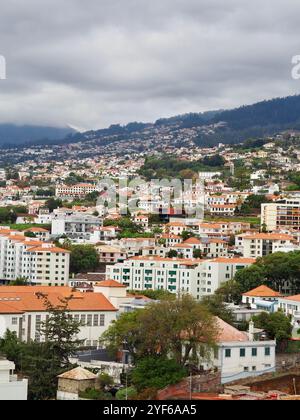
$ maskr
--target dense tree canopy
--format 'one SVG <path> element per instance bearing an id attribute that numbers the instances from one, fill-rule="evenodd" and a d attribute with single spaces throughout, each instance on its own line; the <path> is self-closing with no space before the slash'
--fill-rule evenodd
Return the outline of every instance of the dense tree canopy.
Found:
<path id="1" fill-rule="evenodd" d="M 187 376 L 187 369 L 177 363 L 174 359 L 170 359 L 165 357 L 152 357 L 154 356 L 142 359 L 138 361 L 136 366 L 132 372 L 132 382 L 138 391 L 141 391 L 149 388 L 162 389 L 169 385 L 174 384 L 178 382 Z"/>
<path id="2" fill-rule="evenodd" d="M 172 355 L 179 364 L 183 365 L 192 358 L 200 358 L 199 346 L 204 342 L 211 348 L 215 343 L 217 332 L 217 327 L 215 318 L 211 315 L 206 306 L 198 302 L 188 295 L 184 295 L 176 300 L 166 300 L 148 305 L 145 309 L 130 313 L 122 314 L 118 320 L 114 322 L 102 336 L 103 341 L 113 350 L 115 351 L 121 348 L 122 344 L 126 341 L 128 350 L 132 357 L 137 360 L 147 357 L 154 357 L 161 356 L 166 357 Z M 162 322 L 162 319 L 168 320 L 168 322 Z M 208 358 L 208 353 L 204 355 Z"/>

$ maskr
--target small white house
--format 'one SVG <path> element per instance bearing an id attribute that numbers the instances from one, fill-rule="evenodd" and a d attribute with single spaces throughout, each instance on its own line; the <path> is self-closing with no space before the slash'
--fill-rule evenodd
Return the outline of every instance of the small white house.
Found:
<path id="1" fill-rule="evenodd" d="M 218 368 L 221 372 L 221 379 L 223 384 L 247 377 L 259 375 L 275 371 L 275 353 L 276 341 L 259 341 L 255 340 L 254 327 L 252 322 L 250 322 L 249 333 L 240 331 L 218 318 L 218 324 L 220 332 L 218 339 L 218 348 L 215 354 L 214 366 Z"/>

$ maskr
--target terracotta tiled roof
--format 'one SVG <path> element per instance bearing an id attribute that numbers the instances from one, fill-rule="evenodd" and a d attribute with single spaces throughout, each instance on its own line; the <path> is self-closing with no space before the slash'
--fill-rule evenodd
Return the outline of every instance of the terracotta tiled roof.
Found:
<path id="1" fill-rule="evenodd" d="M 95 286 L 102 287 L 121 288 L 127 288 L 124 285 L 114 280 L 106 280 L 101 282 L 100 282 L 95 285 Z"/>
<path id="2" fill-rule="evenodd" d="M 87 370 L 80 367 L 78 367 L 74 369 L 64 373 L 58 376 L 58 378 L 65 379 L 81 381 L 82 380 L 92 380 L 97 378 L 97 375 Z"/>
<path id="3" fill-rule="evenodd" d="M 219 332 L 218 333 L 217 343 L 230 342 L 234 342 L 238 341 L 242 342 L 249 341 L 249 338 L 247 333 L 238 330 L 232 326 L 228 324 L 221 319 L 217 317 L 216 318 Z"/>
<path id="4" fill-rule="evenodd" d="M 291 301 L 300 302 L 300 295 L 293 295 L 295 296 L 291 296 L 282 298 L 282 299 Z"/>
<path id="5" fill-rule="evenodd" d="M 68 250 L 56 247 L 45 247 L 42 246 L 38 247 L 31 248 L 27 251 L 34 252 L 38 252 L 55 253 L 70 253 L 70 251 Z"/>
<path id="6" fill-rule="evenodd" d="M 211 261 L 214 262 L 222 263 L 235 264 L 254 264 L 256 260 L 255 258 L 242 258 L 244 257 L 238 258 L 231 258 L 219 257 L 221 258 L 216 258 Z"/>
<path id="7" fill-rule="evenodd" d="M 279 297 L 281 296 L 280 293 L 279 293 L 264 285 L 262 285 L 250 291 L 243 294 L 244 296 L 263 297 Z"/>
<path id="8" fill-rule="evenodd" d="M 184 241 L 184 244 L 195 245 L 201 244 L 201 241 L 198 239 L 194 237 L 192 237 Z"/>
<path id="9" fill-rule="evenodd" d="M 115 311 L 117 310 L 102 293 L 82 293 L 78 291 L 75 291 L 68 287 L 34 286 L 0 286 L 0 313 L 13 313 L 36 312 L 42 312 L 46 310 L 41 294 L 47 295 L 49 300 L 53 305 L 57 305 L 61 304 L 61 299 L 73 296 L 69 303 L 69 311 Z"/>
<path id="10" fill-rule="evenodd" d="M 294 239 L 292 235 L 285 234 L 267 233 L 257 233 L 252 235 L 246 234 L 241 235 L 239 236 L 245 239 L 249 239 L 253 240 L 257 239 L 266 240 L 289 240 L 293 241 Z"/>

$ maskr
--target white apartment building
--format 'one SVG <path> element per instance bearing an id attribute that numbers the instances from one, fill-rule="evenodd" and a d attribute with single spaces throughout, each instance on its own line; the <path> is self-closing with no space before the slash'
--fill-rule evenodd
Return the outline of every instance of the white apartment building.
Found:
<path id="1" fill-rule="evenodd" d="M 181 235 L 183 232 L 184 231 L 188 230 L 187 226 L 182 222 L 171 222 L 167 224 L 166 224 L 164 228 L 165 229 L 165 233 L 167 233 L 171 235 Z"/>
<path id="2" fill-rule="evenodd" d="M 130 290 L 143 290 L 150 289 L 155 290 L 164 289 L 176 294 L 183 292 L 193 295 L 196 299 L 200 299 L 204 296 L 211 295 L 225 282 L 232 279 L 238 270 L 248 267 L 256 261 L 254 259 L 236 258 L 221 258 L 209 260 L 170 258 L 165 258 L 153 256 L 142 256 L 132 258 L 116 265 L 106 267 L 106 278 L 115 280 L 123 284 Z"/>
<path id="3" fill-rule="evenodd" d="M 51 232 L 53 236 L 58 236 L 65 235 L 71 239 L 90 239 L 91 234 L 93 234 L 94 230 L 102 225 L 102 220 L 95 216 L 80 213 L 76 213 L 70 212 L 70 214 L 56 214 L 52 219 Z"/>
<path id="4" fill-rule="evenodd" d="M 106 277 L 117 281 L 125 285 L 130 290 L 142 290 L 151 289 L 155 290 L 164 289 L 174 293 L 185 292 L 196 296 L 197 292 L 197 280 L 200 279 L 201 265 L 203 264 L 202 260 L 153 257 L 144 257 L 134 257 L 119 264 L 112 266 L 107 266 Z"/>
<path id="5" fill-rule="evenodd" d="M 117 245 L 113 246 L 109 245 L 96 245 L 96 249 L 99 255 L 99 261 L 100 263 L 109 264 L 114 264 L 120 262 L 122 262 L 127 259 L 127 254 L 126 250 Z"/>
<path id="6" fill-rule="evenodd" d="M 209 207 L 209 211 L 211 215 L 218 216 L 234 216 L 237 205 L 235 204 L 228 204 L 220 205 L 222 204 L 218 204 L 214 205 L 210 205 Z"/>
<path id="7" fill-rule="evenodd" d="M 15 365 L 14 363 L 0 357 L 0 401 L 22 401 L 27 400 L 28 390 L 28 379 L 19 379 L 16 374 L 14 376 Z"/>
<path id="8" fill-rule="evenodd" d="M 0 231 L 0 281 L 5 283 L 15 280 L 20 277 L 26 278 L 30 283 L 40 285 L 66 285 L 69 278 L 69 266 L 70 252 L 64 249 L 56 247 L 53 243 L 46 242 L 24 236 L 21 232 L 3 228 Z"/>
<path id="9" fill-rule="evenodd" d="M 279 252 L 287 248 L 292 251 L 300 248 L 295 244 L 296 241 L 292 235 L 271 233 L 254 233 L 252 234 L 245 234 L 236 236 L 235 246 L 237 251 L 241 253 L 244 257 L 249 258 L 257 258 L 265 256 L 272 253 Z"/>
<path id="10" fill-rule="evenodd" d="M 214 236 L 230 236 L 230 235 L 248 231 L 251 227 L 250 223 L 240 222 L 222 222 L 210 223 L 204 222 L 196 225 L 196 231 L 199 235 Z"/>
<path id="11" fill-rule="evenodd" d="M 280 229 L 285 229 L 300 230 L 300 200 L 296 198 L 292 198 L 290 199 L 286 199 L 281 202 L 261 204 L 261 225 L 266 227 L 266 230 L 269 232 Z"/>
<path id="12" fill-rule="evenodd" d="M 24 341 L 34 340 L 40 342 L 46 339 L 41 333 L 41 323 L 47 320 L 48 313 L 43 300 L 41 294 L 47 295 L 49 300 L 54 302 L 67 297 L 74 296 L 69 302 L 69 310 L 72 317 L 79 322 L 82 322 L 82 326 L 78 335 L 78 339 L 83 340 L 85 346 L 91 346 L 95 347 L 99 345 L 99 339 L 102 334 L 116 318 L 117 309 L 114 306 L 102 293 L 82 293 L 78 291 L 74 292 L 72 288 L 66 287 L 28 286 L 4 286 L 0 288 L 0 338 L 3 337 L 7 329 L 17 334 L 18 338 Z"/>
<path id="13" fill-rule="evenodd" d="M 182 243 L 175 245 L 169 249 L 176 251 L 185 258 L 193 258 L 193 254 L 195 250 L 200 250 L 203 257 L 209 258 L 226 257 L 228 254 L 228 243 L 220 239 L 212 238 L 203 238 L 199 239 L 192 237 Z"/>
<path id="14" fill-rule="evenodd" d="M 81 183 L 74 185 L 70 186 L 64 185 L 58 185 L 56 188 L 55 196 L 58 197 L 62 198 L 66 198 L 85 197 L 86 195 L 91 193 L 97 191 L 97 186 L 93 184 L 85 183 Z"/>
<path id="15" fill-rule="evenodd" d="M 286 316 L 291 316 L 291 322 L 294 328 L 298 330 L 300 327 L 300 295 L 294 295 L 296 296 L 283 297 L 279 297 L 278 300 L 278 309 L 284 312 Z"/>

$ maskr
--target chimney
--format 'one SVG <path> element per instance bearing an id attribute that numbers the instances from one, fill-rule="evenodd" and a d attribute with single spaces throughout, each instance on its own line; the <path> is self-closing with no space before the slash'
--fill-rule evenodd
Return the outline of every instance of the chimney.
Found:
<path id="1" fill-rule="evenodd" d="M 250 341 L 254 341 L 254 325 L 253 321 L 250 321 L 249 326 L 249 330 L 248 334 L 249 338 Z"/>

